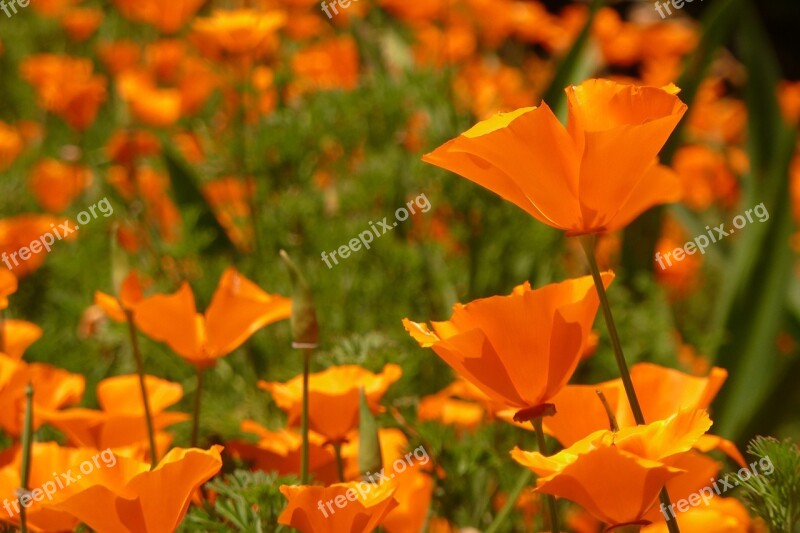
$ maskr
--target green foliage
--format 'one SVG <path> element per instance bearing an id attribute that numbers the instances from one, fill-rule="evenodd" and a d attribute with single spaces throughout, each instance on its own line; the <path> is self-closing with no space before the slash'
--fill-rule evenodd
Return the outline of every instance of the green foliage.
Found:
<path id="1" fill-rule="evenodd" d="M 252 472 L 245 470 L 236 470 L 232 473 L 214 479 L 205 486 L 205 491 L 211 491 L 215 494 L 214 507 L 207 503 L 202 507 L 193 507 L 187 515 L 178 531 L 185 533 L 200 531 L 221 533 L 235 531 L 245 533 L 277 533 L 290 530 L 276 525 L 278 516 L 285 505 L 285 500 L 278 490 L 281 484 L 297 484 L 297 479 L 259 472 Z"/>
<path id="2" fill-rule="evenodd" d="M 790 440 L 779 441 L 773 438 L 759 436 L 752 440 L 747 449 L 748 453 L 756 457 L 761 461 L 766 461 L 775 467 L 773 472 L 768 475 L 762 472 L 745 480 L 740 478 L 740 484 L 746 491 L 743 497 L 755 514 L 764 519 L 772 533 L 788 533 L 800 531 L 800 449 Z"/>

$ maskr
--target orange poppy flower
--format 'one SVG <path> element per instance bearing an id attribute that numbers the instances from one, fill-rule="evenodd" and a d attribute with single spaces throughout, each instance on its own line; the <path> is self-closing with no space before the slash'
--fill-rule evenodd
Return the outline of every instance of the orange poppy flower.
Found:
<path id="1" fill-rule="evenodd" d="M 288 504 L 278 519 L 279 524 L 293 527 L 304 533 L 338 533 L 342 532 L 361 533 L 371 533 L 397 504 L 393 496 L 397 488 L 395 484 L 390 482 L 384 483 L 379 486 L 373 485 L 368 493 L 364 494 L 358 491 L 359 482 L 332 484 L 328 487 L 310 486 L 294 486 L 282 485 L 279 490 L 288 499 Z"/>
<path id="2" fill-rule="evenodd" d="M 255 193 L 255 182 L 252 178 L 240 179 L 229 175 L 203 184 L 202 191 L 205 198 L 214 211 L 216 217 L 225 230 L 229 238 L 238 249 L 244 252 L 252 250 L 253 236 L 253 228 L 251 222 L 251 212 L 249 200 Z"/>
<path id="3" fill-rule="evenodd" d="M 22 136 L 18 129 L 0 120 L 0 171 L 4 171 L 10 167 L 22 151 L 24 147 L 24 141 Z"/>
<path id="4" fill-rule="evenodd" d="M 457 427 L 473 430 L 482 422 L 486 415 L 484 407 L 480 404 L 460 399 L 452 392 L 452 385 L 447 387 L 438 393 L 421 398 L 418 406 L 417 417 L 419 421 L 437 421 L 445 425 L 453 425 Z"/>
<path id="5" fill-rule="evenodd" d="M 41 15 L 47 17 L 58 17 L 68 9 L 80 0 L 40 0 L 36 2 L 31 2 L 32 8 Z"/>
<path id="6" fill-rule="evenodd" d="M 97 397 L 100 409 L 75 408 L 61 411 L 43 410 L 36 414 L 44 421 L 62 431 L 72 445 L 97 449 L 131 447 L 135 452 L 149 450 L 148 435 L 138 376 L 134 375 L 125 375 L 105 379 L 97 385 Z M 145 380 L 154 431 L 158 434 L 159 455 L 164 454 L 171 441 L 171 436 L 163 432 L 164 428 L 188 419 L 189 415 L 179 412 L 169 412 L 165 410 L 179 401 L 183 395 L 182 385 L 147 375 Z"/>
<path id="7" fill-rule="evenodd" d="M 178 291 L 170 295 L 156 295 L 146 298 L 134 306 L 134 319 L 139 330 L 154 340 L 164 342 L 177 354 L 189 362 L 199 367 L 211 366 L 218 359 L 234 351 L 259 329 L 272 323 L 290 317 L 291 300 L 282 296 L 269 294 L 236 271 L 233 267 L 229 267 L 222 276 L 209 306 L 204 314 L 198 314 L 191 288 L 185 281 Z M 162 319 L 166 315 L 173 317 L 169 322 Z"/>
<path id="8" fill-rule="evenodd" d="M 180 30 L 185 23 L 189 21 L 207 0 L 177 0 L 169 2 L 164 2 L 160 0 L 112 0 L 116 6 L 125 17 L 132 21 L 149 23 L 164 33 L 174 33 Z"/>
<path id="9" fill-rule="evenodd" d="M 131 70 L 139 64 L 141 54 L 140 45 L 134 41 L 129 41 L 121 40 L 117 41 L 104 43 L 98 46 L 98 55 L 107 71 L 116 76 L 127 70 Z"/>
<path id="10" fill-rule="evenodd" d="M 134 116 L 144 124 L 157 127 L 165 127 L 173 125 L 181 116 L 182 107 L 181 94 L 177 89 L 165 88 L 158 88 L 148 74 L 142 72 L 126 71 L 119 76 L 117 82 L 121 98 L 127 101 Z"/>
<path id="11" fill-rule="evenodd" d="M 22 432 L 26 399 L 25 391 L 30 382 L 34 388 L 34 413 L 53 412 L 80 401 L 85 387 L 85 380 L 83 376 L 40 363 L 29 364 L 20 360 L 15 360 L 4 354 L 0 354 L 0 427 L 12 437 L 19 437 Z M 41 426 L 42 420 L 34 415 L 33 426 L 34 430 Z"/>
<path id="12" fill-rule="evenodd" d="M 298 432 L 290 429 L 270 430 L 253 421 L 246 420 L 241 423 L 241 431 L 257 435 L 259 441 L 254 444 L 242 441 L 229 442 L 226 447 L 226 452 L 251 463 L 254 469 L 269 472 L 274 471 L 281 475 L 299 475 L 301 471 L 301 459 L 302 437 Z M 324 446 L 325 438 L 314 432 L 309 432 L 309 473 L 317 480 L 324 483 L 334 483 L 338 481 L 335 456 L 330 448 Z"/>
<path id="13" fill-rule="evenodd" d="M 29 505 L 26 509 L 26 520 L 28 527 L 35 531 L 73 531 L 79 523 L 78 519 L 67 513 L 53 508 L 51 503 L 58 500 L 62 489 L 58 486 L 65 481 L 60 474 L 71 475 L 74 479 L 82 462 L 89 461 L 93 468 L 106 468 L 113 458 L 109 453 L 90 449 L 64 448 L 53 442 L 33 442 L 31 450 L 30 474 L 28 486 L 36 489 L 40 494 L 29 494 L 36 497 L 28 500 Z M 4 512 L 0 512 L 0 520 L 18 526 L 21 504 L 17 501 L 19 494 L 22 452 L 20 446 L 13 450 L 11 461 L 0 469 L 0 498 L 5 503 Z M 92 457 L 98 458 L 96 467 L 92 461 Z"/>
<path id="14" fill-rule="evenodd" d="M 379 402 L 391 384 L 400 379 L 403 370 L 397 365 L 388 363 L 378 375 L 356 365 L 333 366 L 321 372 L 310 374 L 308 387 L 309 403 L 309 428 L 322 435 L 331 443 L 339 443 L 346 442 L 348 433 L 358 427 L 359 413 L 359 391 L 363 387 L 368 405 L 374 413 L 380 410 Z M 302 411 L 302 375 L 298 375 L 285 383 L 259 381 L 258 386 L 263 390 L 270 392 L 278 407 L 288 414 L 288 426 L 296 426 L 300 423 Z"/>
<path id="15" fill-rule="evenodd" d="M 735 498 L 729 498 L 715 497 L 706 504 L 695 507 L 690 507 L 687 511 L 680 514 L 680 527 L 682 531 L 709 533 L 765 533 L 769 531 L 763 523 L 752 519 L 744 505 Z M 663 520 L 641 528 L 641 533 L 668 533 L 668 527 Z"/>
<path id="16" fill-rule="evenodd" d="M 705 210 L 718 200 L 723 207 L 730 208 L 737 204 L 739 195 L 739 188 L 738 183 L 729 167 L 724 154 L 718 152 L 705 145 L 685 145 L 676 151 L 673 161 L 673 168 L 682 180 L 685 191 L 683 201 L 692 208 L 696 210 Z"/>
<path id="17" fill-rule="evenodd" d="M 118 130 L 111 136 L 106 145 L 106 151 L 109 156 L 114 162 L 124 166 L 130 166 L 140 159 L 156 155 L 160 152 L 160 143 L 157 137 L 148 131 L 142 130 L 128 131 L 130 130 Z"/>
<path id="18" fill-rule="evenodd" d="M 60 238 L 54 242 L 61 240 L 74 240 L 77 236 L 74 222 L 48 215 L 30 214 L 23 214 L 7 219 L 0 219 L 0 259 L 7 268 L 16 276 L 20 278 L 38 269 L 43 264 L 47 254 L 39 241 L 39 253 L 34 253 L 30 244 L 47 233 L 51 234 L 56 233 Z M 66 226 L 71 230 L 68 234 L 60 229 Z M 25 248 L 27 253 L 20 249 Z"/>
<path id="19" fill-rule="evenodd" d="M 49 158 L 41 161 L 32 168 L 28 180 L 28 184 L 40 204 L 45 210 L 56 213 L 62 212 L 67 209 L 74 200 L 91 185 L 93 177 L 90 167 L 60 161 Z"/>
<path id="20" fill-rule="evenodd" d="M 67 512 L 95 530 L 110 533 L 127 533 L 134 531 L 145 533 L 164 533 L 176 530 L 187 510 L 192 496 L 199 487 L 218 472 L 222 466 L 220 454 L 223 446 L 212 446 L 209 450 L 173 448 L 152 471 L 149 464 L 118 455 L 115 467 L 97 469 L 63 490 L 67 492 L 52 504 L 54 508 Z"/>
<path id="21" fill-rule="evenodd" d="M 66 31 L 71 40 L 78 42 L 82 42 L 89 38 L 98 28 L 102 22 L 104 17 L 103 11 L 99 9 L 85 8 L 74 8 L 65 13 L 60 22 Z"/>
<path id="22" fill-rule="evenodd" d="M 664 420 L 645 425 L 621 429 L 617 432 L 601 429 L 553 456 L 547 457 L 537 452 L 524 452 L 516 447 L 511 453 L 514 460 L 538 474 L 536 491 L 571 500 L 582 506 L 595 517 L 613 527 L 636 524 L 643 525 L 651 522 L 644 517 L 657 504 L 659 492 L 669 480 L 681 474 L 683 470 L 673 466 L 675 457 L 691 449 L 696 440 L 706 432 L 712 423 L 705 410 L 683 411 Z"/>
<path id="23" fill-rule="evenodd" d="M 42 337 L 42 329 L 35 324 L 23 320 L 11 319 L 2 320 L 3 333 L 1 337 L 3 340 L 3 345 L 0 350 L 13 359 L 20 360 L 28 347 Z"/>
<path id="24" fill-rule="evenodd" d="M 197 19 L 193 25 L 193 39 L 203 53 L 215 59 L 238 58 L 254 58 L 274 52 L 278 45 L 276 32 L 286 24 L 287 16 L 283 11 L 269 11 L 265 12 L 248 9 L 216 10 L 211 17 Z"/>
<path id="25" fill-rule="evenodd" d="M 7 308 L 9 304 L 8 297 L 16 292 L 18 288 L 18 281 L 16 276 L 4 268 L 0 268 L 0 310 Z M 2 338 L 6 338 L 4 334 Z"/>
<path id="26" fill-rule="evenodd" d="M 623 227 L 652 205 L 676 201 L 680 198 L 680 184 L 673 172 L 657 163 L 656 156 L 685 112 L 687 107 L 669 90 L 620 84 L 607 80 L 591 80 L 566 88 L 569 119 L 565 129 L 546 104 L 497 115 L 478 124 L 466 132 L 423 157 L 424 161 L 455 172 L 512 202 L 541 222 L 573 235 L 613 231 Z"/>
<path id="27" fill-rule="evenodd" d="M 358 85 L 359 73 L 359 64 L 358 51 L 354 38 L 345 36 L 333 38 L 319 43 L 307 46 L 295 54 L 292 59 L 291 66 L 294 78 L 288 90 L 291 98 L 309 92 L 339 89 L 346 90 L 352 90 Z"/>
<path id="28" fill-rule="evenodd" d="M 394 497 L 398 504 L 382 521 L 381 526 L 389 533 L 416 533 L 423 530 L 433 493 L 433 477 L 430 472 L 433 465 L 427 452 L 422 446 L 410 451 L 408 439 L 401 430 L 394 428 L 384 428 L 378 430 L 383 470 L 397 486 Z M 359 466 L 359 438 L 353 438 L 341 448 L 345 464 L 345 479 L 353 481 L 362 480 L 362 473 Z M 364 479 L 369 479 L 370 474 L 375 478 L 377 472 L 367 472 Z"/>
<path id="29" fill-rule="evenodd" d="M 631 378 L 646 420 L 659 420 L 668 418 L 683 409 L 704 409 L 709 406 L 727 377 L 727 371 L 718 367 L 713 367 L 707 377 L 698 377 L 650 363 L 638 363 L 631 368 Z M 557 413 L 544 419 L 544 430 L 565 446 L 570 446 L 592 432 L 609 427 L 608 416 L 594 390 L 601 390 L 605 396 L 620 428 L 636 426 L 635 421 L 625 397 L 621 380 L 617 379 L 593 385 L 568 385 L 552 399 Z"/>
<path id="30" fill-rule="evenodd" d="M 25 59 L 21 65 L 20 70 L 22 77 L 36 89 L 39 104 L 42 108 L 55 114 L 67 122 L 75 130 L 82 131 L 86 129 L 94 122 L 100 105 L 106 98 L 106 81 L 104 77 L 93 74 L 92 60 L 67 56 L 44 54 L 31 56 Z"/>
<path id="31" fill-rule="evenodd" d="M 497 296 L 477 300 L 465 305 L 455 304 L 450 321 L 432 323 L 433 331 L 426 325 L 403 320 L 406 331 L 424 347 L 429 347 L 461 376 L 478 388 L 492 400 L 516 411 L 514 419 L 527 422 L 552 410 L 551 400 L 568 382 L 580 359 L 594 320 L 598 302 L 591 277 L 586 276 L 532 290 L 528 282 L 515 288 L 510 296 Z M 613 279 L 613 273 L 605 273 L 602 278 L 607 287 Z"/>

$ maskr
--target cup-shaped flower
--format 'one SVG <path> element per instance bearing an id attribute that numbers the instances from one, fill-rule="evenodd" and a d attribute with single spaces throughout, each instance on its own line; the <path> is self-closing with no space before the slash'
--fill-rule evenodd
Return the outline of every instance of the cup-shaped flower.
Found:
<path id="1" fill-rule="evenodd" d="M 171 450 L 154 469 L 150 470 L 150 464 L 119 455 L 114 464 L 99 468 L 66 487 L 58 502 L 53 502 L 52 507 L 70 514 L 94 530 L 109 533 L 128 533 L 135 531 L 142 533 L 168 533 L 174 531 L 182 520 L 197 489 L 222 468 L 221 446 L 214 446 L 208 450 L 175 448 Z"/>
<path id="2" fill-rule="evenodd" d="M 176 353 L 187 361 L 199 367 L 211 366 L 220 358 L 226 356 L 237 348 L 259 329 L 274 322 L 288 318 L 291 312 L 291 300 L 282 296 L 269 294 L 231 267 L 223 273 L 211 302 L 204 314 L 198 313 L 191 287 L 185 282 L 176 293 L 167 295 L 157 294 L 137 302 L 132 297 L 127 300 L 122 296 L 122 306 L 131 307 L 137 328 L 152 339 L 164 342 Z M 112 317 L 122 314 L 120 304 L 106 296 L 97 299 Z"/>
<path id="3" fill-rule="evenodd" d="M 365 482 L 355 482 L 335 484 L 327 487 L 313 486 L 281 486 L 280 491 L 288 499 L 288 504 L 278 519 L 279 523 L 296 528 L 303 533 L 368 533 L 374 530 L 391 510 L 398 505 L 393 496 L 397 488 L 396 484 L 390 481 L 378 485 Z"/>
<path id="4" fill-rule="evenodd" d="M 584 276 L 533 290 L 527 282 L 517 287 L 507 296 L 495 296 L 455 305 L 450 320 L 443 322 L 432 322 L 431 327 L 404 319 L 405 329 L 424 347 L 429 347 L 462 377 L 477 387 L 492 400 L 517 411 L 514 417 L 517 421 L 527 421 L 553 411 L 550 401 L 568 382 L 580 360 L 597 311 L 598 301 L 591 276 Z M 602 274 L 605 287 L 610 284 L 614 276 L 611 272 Z"/>
<path id="5" fill-rule="evenodd" d="M 309 429 L 323 435 L 330 443 L 342 443 L 347 441 L 347 434 L 358 427 L 359 415 L 359 391 L 363 387 L 367 403 L 373 413 L 380 411 L 379 402 L 389 387 L 401 377 L 402 371 L 398 365 L 388 363 L 380 373 L 376 374 L 356 365 L 335 366 L 318 373 L 310 374 L 308 390 L 309 398 Z M 302 407 L 303 375 L 298 375 L 285 383 L 260 381 L 258 385 L 260 389 L 270 392 L 278 407 L 288 414 L 288 426 L 296 426 L 301 422 Z"/>
<path id="6" fill-rule="evenodd" d="M 488 189 L 521 208 L 539 221 L 572 235 L 612 231 L 625 226 L 641 213 L 654 205 L 677 201 L 681 196 L 680 180 L 672 171 L 658 164 L 657 155 L 687 109 L 671 89 L 626 85 L 607 80 L 594 79 L 567 88 L 568 124 L 564 127 L 545 103 L 494 116 L 482 122 L 423 157 L 424 161 L 454 172 Z"/>
<path id="7" fill-rule="evenodd" d="M 602 430 L 593 434 L 552 456 L 547 457 L 537 452 L 525 452 L 517 448 L 510 453 L 516 461 L 539 475 L 535 491 L 569 499 L 577 503 L 598 519 L 612 527 L 651 523 L 646 517 L 656 504 L 661 490 L 668 481 L 682 474 L 684 470 L 676 466 L 675 460 L 690 449 L 712 424 L 705 410 L 681 411 L 667 419 L 618 431 Z"/>

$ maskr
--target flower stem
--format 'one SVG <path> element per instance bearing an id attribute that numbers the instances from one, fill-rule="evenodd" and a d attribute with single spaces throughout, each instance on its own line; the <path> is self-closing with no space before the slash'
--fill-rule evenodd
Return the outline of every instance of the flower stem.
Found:
<path id="1" fill-rule="evenodd" d="M 197 366 L 197 385 L 194 399 L 193 420 L 191 438 L 191 447 L 197 447 L 199 431 L 199 425 L 201 406 L 201 399 L 204 380 L 205 368 Z"/>
<path id="2" fill-rule="evenodd" d="M 539 451 L 543 455 L 547 456 L 548 455 L 544 432 L 543 429 L 542 417 L 537 417 L 531 420 L 536 433 Z M 551 533 L 559 533 L 560 531 L 557 507 L 555 497 L 551 495 L 547 495 L 546 498 L 548 503 L 551 526 Z"/>
<path id="3" fill-rule="evenodd" d="M 24 420 L 24 424 L 22 436 L 22 453 L 21 476 L 21 493 L 26 494 L 28 490 L 29 479 L 30 475 L 31 455 L 33 431 L 32 425 L 33 411 L 33 398 L 34 390 L 32 384 L 29 382 L 26 388 L 26 398 Z M 28 531 L 26 519 L 26 509 L 25 505 L 20 505 L 20 532 L 25 533 Z"/>
<path id="4" fill-rule="evenodd" d="M 311 349 L 303 349 L 303 387 L 301 428 L 302 440 L 301 465 L 301 483 L 304 485 L 308 483 L 309 477 L 309 395 L 308 390 L 310 367 Z M 340 457 L 337 454 L 337 462 Z"/>
<path id="5" fill-rule="evenodd" d="M 615 358 L 628 401 L 635 420 L 638 425 L 644 425 L 646 422 L 634 388 L 629 370 L 623 352 L 621 343 L 613 317 L 610 306 L 595 255 L 596 235 L 583 235 L 580 240 L 585 252 L 602 310 L 611 341 Z M 660 495 L 661 501 L 666 507 L 672 507 L 667 490 L 663 488 Z M 667 521 L 667 525 L 669 533 L 680 533 L 676 519 Z"/>
<path id="6" fill-rule="evenodd" d="M 485 533 L 495 533 L 503 524 L 509 515 L 522 491 L 528 484 L 533 474 L 530 470 L 525 469 L 518 478 L 517 482 L 508 495 L 505 503 L 490 525 L 485 531 Z"/>
<path id="7" fill-rule="evenodd" d="M 155 467 L 158 461 L 157 450 L 150 406 L 149 399 L 146 388 L 145 377 L 143 362 L 139 348 L 137 334 L 134 323 L 132 311 L 125 309 L 125 315 L 128 326 L 134 358 L 136 366 L 142 400 L 144 409 L 146 426 L 150 450 L 151 468 Z"/>
<path id="8" fill-rule="evenodd" d="M 342 442 L 333 443 L 334 452 L 335 452 L 337 471 L 339 482 L 345 482 L 344 471 L 344 465 L 342 456 L 341 451 Z"/>

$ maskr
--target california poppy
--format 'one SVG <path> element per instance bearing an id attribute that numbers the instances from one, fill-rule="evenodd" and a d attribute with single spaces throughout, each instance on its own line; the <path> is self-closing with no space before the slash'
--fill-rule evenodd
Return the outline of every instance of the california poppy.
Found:
<path id="1" fill-rule="evenodd" d="M 136 451 L 148 449 L 148 435 L 138 376 L 134 374 L 108 378 L 100 382 L 97 387 L 97 396 L 100 409 L 74 408 L 60 411 L 42 410 L 36 416 L 65 433 L 70 443 L 76 446 L 90 447 L 95 449 L 129 447 Z M 183 396 L 183 386 L 149 375 L 145 379 L 154 432 L 157 436 L 159 455 L 166 451 L 172 437 L 162 431 L 170 425 L 187 420 L 189 416 L 184 413 L 165 410 L 179 401 Z"/>
<path id="2" fill-rule="evenodd" d="M 189 362 L 199 367 L 211 366 L 220 358 L 226 356 L 237 348 L 259 329 L 269 324 L 289 317 L 291 310 L 291 300 L 279 295 L 268 294 L 230 266 L 222 276 L 209 306 L 204 314 L 198 313 L 191 287 L 185 282 L 176 293 L 168 295 L 159 294 L 146 298 L 134 306 L 134 319 L 139 331 L 155 340 L 164 342 L 177 354 Z M 169 321 L 162 320 L 165 313 L 173 318 Z"/>
<path id="3" fill-rule="evenodd" d="M 82 165 L 64 162 L 54 159 L 48 158 L 39 162 L 32 168 L 28 179 L 28 183 L 38 202 L 45 210 L 56 213 L 63 212 L 82 193 L 91 185 L 93 176 L 90 168 Z"/>
<path id="4" fill-rule="evenodd" d="M 246 420 L 241 423 L 241 431 L 257 435 L 258 443 L 239 441 L 229 442 L 226 446 L 226 453 L 249 462 L 254 469 L 269 472 L 274 471 L 281 475 L 299 475 L 301 471 L 301 459 L 302 437 L 299 432 L 286 428 L 274 431 L 264 427 L 253 421 Z M 316 480 L 326 483 L 338 482 L 335 456 L 329 448 L 324 446 L 325 438 L 314 432 L 309 432 L 309 471 Z"/>
<path id="5" fill-rule="evenodd" d="M 21 359 L 27 348 L 42 336 L 42 329 L 37 325 L 27 321 L 15 319 L 5 319 L 0 324 L 2 328 L 2 334 L 0 337 L 3 341 L 3 345 L 0 349 L 1 351 L 12 358 L 17 360 Z"/>
<path id="6" fill-rule="evenodd" d="M 365 495 L 358 492 L 358 482 L 333 484 L 327 487 L 311 486 L 296 486 L 282 485 L 279 490 L 288 499 L 288 504 L 277 521 L 281 524 L 293 527 L 304 533 L 371 533 L 397 504 L 393 496 L 397 487 L 391 482 L 371 486 L 371 490 Z"/>
<path id="7" fill-rule="evenodd" d="M 378 375 L 356 365 L 334 366 L 323 371 L 309 375 L 309 425 L 310 429 L 324 436 L 329 442 L 337 444 L 346 442 L 348 433 L 358 427 L 359 413 L 359 391 L 363 387 L 367 404 L 373 412 L 378 412 L 380 400 L 390 386 L 402 376 L 401 368 L 394 364 L 387 364 Z M 275 402 L 288 416 L 288 425 L 295 426 L 300 423 L 302 410 L 302 374 L 285 383 L 260 381 L 258 385 L 260 389 L 270 392 Z"/>
<path id="8" fill-rule="evenodd" d="M 215 59 L 253 59 L 273 52 L 277 47 L 278 43 L 276 32 L 286 24 L 286 14 L 282 11 L 258 11 L 250 9 L 240 9 L 236 10 L 216 10 L 210 17 L 196 19 L 193 25 L 193 39 L 203 53 Z"/>
<path id="9" fill-rule="evenodd" d="M 667 482 L 681 474 L 683 470 L 672 465 L 675 457 L 689 450 L 699 437 L 705 433 L 712 423 L 704 410 L 683 411 L 666 419 L 644 425 L 621 429 L 617 432 L 601 429 L 549 458 L 537 452 L 525 452 L 516 448 L 510 453 L 516 461 L 539 475 L 535 491 L 569 499 L 579 504 L 597 518 L 613 527 L 636 524 L 641 525 L 649 523 L 645 516 L 657 503 L 659 493 Z"/>
<path id="10" fill-rule="evenodd" d="M 22 136 L 16 128 L 4 122 L 0 121 L 0 171 L 4 171 L 10 167 L 22 151 L 24 144 Z"/>
<path id="11" fill-rule="evenodd" d="M 61 19 L 61 24 L 71 39 L 76 42 L 82 42 L 86 40 L 95 32 L 102 22 L 104 17 L 103 11 L 99 9 L 85 8 L 73 8 L 66 12 Z"/>
<path id="12" fill-rule="evenodd" d="M 22 214 L 6 219 L 0 219 L 0 257 L 5 265 L 0 268 L 9 268 L 14 275 L 20 278 L 38 269 L 44 262 L 48 255 L 43 247 L 39 247 L 40 253 L 33 253 L 31 246 L 32 241 L 38 241 L 45 233 L 58 236 L 53 247 L 61 240 L 74 240 L 77 236 L 74 222 L 49 215 L 39 214 Z M 21 251 L 24 247 L 26 252 Z"/>
<path id="13" fill-rule="evenodd" d="M 432 328 L 404 319 L 404 327 L 421 346 L 431 348 L 460 375 L 478 388 L 491 399 L 515 411 L 514 418 L 519 421 L 529 421 L 552 410 L 551 400 L 571 377 L 580 359 L 596 313 L 598 302 L 591 277 L 585 276 L 533 290 L 527 282 L 515 288 L 510 296 L 496 296 L 454 306 L 451 320 L 444 322 L 432 322 Z M 606 286 L 613 280 L 612 272 L 602 275 Z"/>
<path id="14" fill-rule="evenodd" d="M 142 533 L 167 533 L 176 530 L 187 510 L 192 496 L 199 487 L 218 472 L 222 466 L 220 454 L 223 446 L 212 446 L 209 450 L 176 448 L 169 451 L 154 469 L 150 470 L 150 465 L 124 456 L 117 456 L 117 464 L 111 468 L 99 468 L 63 490 L 67 492 L 51 506 L 74 516 L 94 530 L 110 533 L 128 533 L 133 530 Z"/>
<path id="15" fill-rule="evenodd" d="M 657 163 L 656 156 L 687 109 L 672 91 L 654 87 L 638 87 L 605 80 L 589 80 L 580 85 L 567 87 L 568 123 L 565 129 L 546 104 L 497 115 L 476 125 L 466 132 L 423 157 L 424 161 L 457 173 L 514 203 L 539 221 L 573 235 L 608 232 L 624 227 L 642 212 L 654 205 L 679 200 L 681 191 L 679 181 L 672 171 Z"/>

